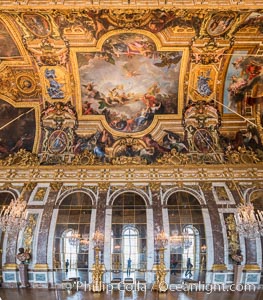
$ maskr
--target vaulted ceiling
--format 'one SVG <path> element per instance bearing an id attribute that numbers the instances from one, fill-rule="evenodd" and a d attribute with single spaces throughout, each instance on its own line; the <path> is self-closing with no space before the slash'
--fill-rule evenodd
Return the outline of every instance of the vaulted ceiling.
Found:
<path id="1" fill-rule="evenodd" d="M 255 163 L 263 160 L 263 149 L 261 141 L 263 134 L 263 57 L 263 6 L 262 1 L 161 1 L 69 1 L 0 1 L 0 156 L 2 165 L 23 164 L 89 164 L 141 165 L 146 164 L 184 164 Z"/>

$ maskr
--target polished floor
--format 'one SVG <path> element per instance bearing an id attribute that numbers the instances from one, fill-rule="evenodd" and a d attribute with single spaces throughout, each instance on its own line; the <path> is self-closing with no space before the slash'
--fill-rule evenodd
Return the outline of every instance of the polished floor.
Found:
<path id="1" fill-rule="evenodd" d="M 252 292 L 215 292 L 208 294 L 205 292 L 174 292 L 160 293 L 148 291 L 146 293 L 133 291 L 134 292 L 115 291 L 111 293 L 94 293 L 82 291 L 70 292 L 63 290 L 55 290 L 33 289 L 8 289 L 0 288 L 0 294 L 1 300 L 64 300 L 80 300 L 84 299 L 93 300 L 119 300 L 123 299 L 132 300 L 169 300 L 263 300 L 263 290 Z"/>

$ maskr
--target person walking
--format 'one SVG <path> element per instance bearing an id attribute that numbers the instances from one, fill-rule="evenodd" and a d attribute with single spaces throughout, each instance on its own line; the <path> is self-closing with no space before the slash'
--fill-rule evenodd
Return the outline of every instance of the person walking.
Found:
<path id="1" fill-rule="evenodd" d="M 187 269 L 185 273 L 185 277 L 189 276 L 190 279 L 192 276 L 192 271 L 191 271 L 193 267 L 193 263 L 192 265 L 191 260 L 190 258 L 187 258 Z"/>
<path id="2" fill-rule="evenodd" d="M 67 274 L 68 272 L 69 264 L 69 260 L 67 259 L 65 263 L 66 271 Z"/>

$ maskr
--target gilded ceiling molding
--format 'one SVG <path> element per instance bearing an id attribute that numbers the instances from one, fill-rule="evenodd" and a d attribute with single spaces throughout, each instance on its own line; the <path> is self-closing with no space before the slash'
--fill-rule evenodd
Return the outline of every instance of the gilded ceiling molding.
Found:
<path id="1" fill-rule="evenodd" d="M 81 169 L 86 170 L 86 176 L 82 178 L 77 177 L 80 169 L 75 166 L 60 166 L 58 170 L 56 166 L 14 167 L 1 167 L 0 172 L 0 183 L 21 183 L 28 182 L 28 177 L 33 182 L 52 183 L 52 186 L 59 186 L 65 183 L 79 183 L 79 182 L 97 185 L 99 183 L 109 183 L 117 185 L 127 184 L 127 179 L 135 185 L 141 185 L 142 183 L 159 182 L 166 185 L 184 183 L 185 185 L 193 183 L 220 182 L 225 181 L 230 189 L 234 188 L 233 181 L 238 182 L 251 182 L 255 184 L 262 181 L 263 175 L 263 169 L 261 164 L 253 165 L 255 164 L 246 165 L 246 169 L 241 165 L 229 165 L 225 164 L 218 167 L 209 165 L 198 168 L 196 165 L 192 165 L 187 168 L 183 166 L 179 167 L 172 167 L 169 165 L 156 167 L 150 166 L 144 166 L 143 170 L 140 166 L 102 166 L 98 168 L 94 166 L 81 166 Z M 38 174 L 37 178 L 30 178 L 33 170 L 37 170 Z M 256 170 L 252 174 L 251 170 Z M 106 176 L 104 171 L 107 171 Z"/>
<path id="2" fill-rule="evenodd" d="M 49 8 L 70 8 L 68 7 L 77 8 L 86 8 L 87 6 L 93 8 L 120 8 L 124 9 L 139 8 L 145 9 L 160 8 L 171 8 L 175 7 L 178 8 L 182 7 L 191 8 L 209 8 L 226 9 L 233 8 L 237 9 L 244 8 L 249 8 L 253 5 L 255 7 L 261 7 L 260 1 L 248 0 L 222 0 L 218 1 L 214 0 L 179 0 L 181 1 L 173 0 L 169 1 L 163 0 L 151 0 L 153 1 L 139 0 L 132 1 L 126 0 L 127 1 L 115 0 L 112 4 L 112 1 L 104 0 L 92 1 L 94 0 L 78 0 L 77 2 L 73 0 L 42 0 L 40 5 L 39 1 L 31 0 L 6 0 L 4 1 L 0 1 L 0 5 L 5 5 L 5 9 L 21 7 L 22 8 L 40 9 Z"/>

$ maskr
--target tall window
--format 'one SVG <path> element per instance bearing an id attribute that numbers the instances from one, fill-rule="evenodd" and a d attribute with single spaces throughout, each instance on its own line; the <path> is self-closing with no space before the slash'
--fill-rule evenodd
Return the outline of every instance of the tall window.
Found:
<path id="1" fill-rule="evenodd" d="M 78 258 L 77 254 L 79 251 L 79 245 L 78 243 L 74 244 L 70 243 L 70 238 L 71 238 L 74 231 L 70 229 L 71 230 L 67 230 L 63 235 L 63 239 L 60 241 L 63 243 L 62 250 L 63 248 L 63 252 L 62 252 L 64 257 L 63 257 L 62 261 L 67 261 L 67 259 L 70 263 L 69 267 L 72 268 L 77 268 L 77 258 Z"/>
<path id="2" fill-rule="evenodd" d="M 198 230 L 191 225 L 187 225 L 183 230 L 183 267 L 184 265 L 187 269 L 187 261 L 190 257 L 190 260 L 193 266 L 193 270 L 194 270 L 198 267 L 200 251 L 199 242 L 200 239 Z"/>
<path id="3" fill-rule="evenodd" d="M 133 269 L 137 269 L 139 268 L 138 263 L 138 256 L 139 252 L 138 237 L 139 236 L 138 232 L 135 228 L 129 227 L 123 230 L 123 251 L 124 267 L 126 270 L 129 258 L 131 259 L 131 268 Z"/>

